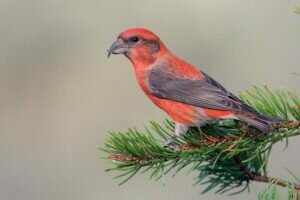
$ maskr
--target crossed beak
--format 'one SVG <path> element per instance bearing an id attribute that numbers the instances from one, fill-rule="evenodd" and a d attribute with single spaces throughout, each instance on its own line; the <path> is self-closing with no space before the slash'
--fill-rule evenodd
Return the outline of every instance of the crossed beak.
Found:
<path id="1" fill-rule="evenodd" d="M 125 44 L 124 43 L 122 39 L 117 39 L 111 46 L 107 51 L 108 51 L 108 58 L 109 58 L 111 54 L 118 54 L 127 53 L 129 50 L 128 46 Z"/>

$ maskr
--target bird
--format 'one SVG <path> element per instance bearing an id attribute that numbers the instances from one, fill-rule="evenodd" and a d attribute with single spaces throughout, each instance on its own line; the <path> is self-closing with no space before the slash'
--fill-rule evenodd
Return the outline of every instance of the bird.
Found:
<path id="1" fill-rule="evenodd" d="M 145 28 L 137 28 L 130 28 L 121 32 L 108 50 L 108 58 L 113 54 L 122 54 L 130 60 L 133 65 L 136 78 L 139 85 L 144 92 L 154 104 L 166 112 L 175 123 L 174 135 L 162 145 L 171 149 L 178 150 L 177 146 L 173 144 L 175 139 L 181 135 L 186 133 L 190 127 L 199 127 L 225 119 L 231 119 L 243 121 L 257 128 L 263 133 L 269 133 L 274 131 L 273 123 L 278 123 L 284 119 L 263 115 L 226 89 L 218 82 L 212 78 L 207 74 L 191 64 L 173 54 L 160 39 L 155 33 Z"/>

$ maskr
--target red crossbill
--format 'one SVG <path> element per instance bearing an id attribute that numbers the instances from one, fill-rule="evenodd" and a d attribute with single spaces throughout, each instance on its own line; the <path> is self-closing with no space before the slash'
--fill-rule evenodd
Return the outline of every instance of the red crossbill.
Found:
<path id="1" fill-rule="evenodd" d="M 175 133 L 173 137 L 164 144 L 174 149 L 173 140 L 181 134 L 186 133 L 189 127 L 200 126 L 222 119 L 232 119 L 241 120 L 259 129 L 264 133 L 272 132 L 274 129 L 271 123 L 279 122 L 282 120 L 263 115 L 259 113 L 236 96 L 227 90 L 219 83 L 202 71 L 171 53 L 160 39 L 155 34 L 148 30 L 143 28 L 132 28 L 122 32 L 108 50 L 108 57 L 112 54 L 123 54 L 130 60 L 133 65 L 137 81 L 142 89 L 152 102 L 167 113 L 175 121 Z"/>

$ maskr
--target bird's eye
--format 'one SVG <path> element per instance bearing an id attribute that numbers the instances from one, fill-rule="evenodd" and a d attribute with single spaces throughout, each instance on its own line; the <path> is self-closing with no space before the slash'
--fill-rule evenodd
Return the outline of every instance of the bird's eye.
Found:
<path id="1" fill-rule="evenodd" d="M 129 40 L 131 43 L 135 43 L 139 41 L 139 38 L 136 36 L 132 36 L 134 37 L 129 38 Z"/>

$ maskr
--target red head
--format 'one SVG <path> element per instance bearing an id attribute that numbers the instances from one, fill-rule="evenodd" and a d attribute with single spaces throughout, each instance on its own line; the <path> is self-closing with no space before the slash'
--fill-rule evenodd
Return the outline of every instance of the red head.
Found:
<path id="1" fill-rule="evenodd" d="M 146 66 L 151 64 L 154 62 L 168 51 L 164 44 L 161 41 L 158 36 L 146 29 L 142 28 L 131 28 L 133 29 L 128 29 L 124 31 L 119 35 L 117 39 L 112 45 L 108 51 L 108 57 L 111 54 L 123 54 L 135 65 L 142 65 Z"/>

